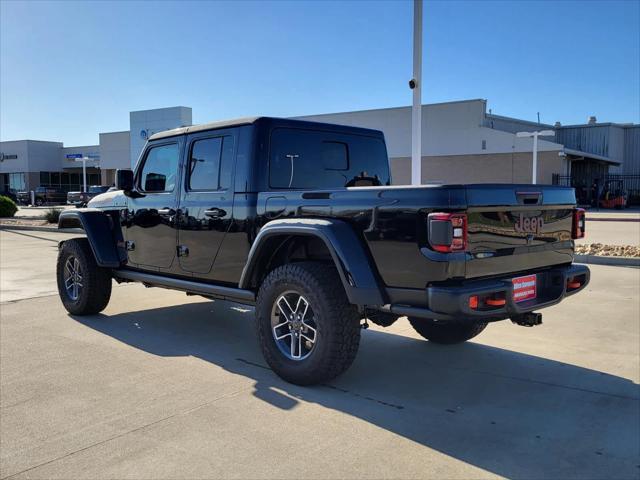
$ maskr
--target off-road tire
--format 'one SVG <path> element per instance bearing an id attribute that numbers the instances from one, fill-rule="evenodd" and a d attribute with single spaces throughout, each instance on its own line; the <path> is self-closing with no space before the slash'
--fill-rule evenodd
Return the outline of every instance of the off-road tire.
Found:
<path id="1" fill-rule="evenodd" d="M 110 299 L 112 288 L 112 277 L 109 269 L 98 266 L 96 262 L 88 240 L 84 238 L 76 238 L 65 241 L 59 250 L 56 271 L 59 296 L 66 310 L 73 315 L 89 315 L 101 312 L 107 305 Z M 70 296 L 65 286 L 65 264 L 70 257 L 74 257 L 78 260 L 82 274 L 82 287 L 79 291 L 78 298 L 74 300 Z"/>
<path id="2" fill-rule="evenodd" d="M 277 268 L 270 272 L 264 280 L 259 290 L 256 305 L 256 324 L 258 341 L 266 361 L 275 373 L 288 382 L 300 385 L 312 385 L 327 382 L 345 371 L 352 363 L 357 353 L 360 340 L 360 316 L 356 307 L 348 302 L 340 277 L 333 266 L 315 262 L 302 262 L 288 264 Z M 301 360 L 293 360 L 284 355 L 277 345 L 272 332 L 271 316 L 274 305 L 280 295 L 291 290 L 298 292 L 308 300 L 313 311 L 315 323 L 317 327 L 317 341 L 308 357 Z"/>
<path id="3" fill-rule="evenodd" d="M 481 333 L 486 327 L 488 323 L 468 322 L 452 322 L 448 323 L 442 322 L 436 322 L 430 319 L 408 317 L 410 323 L 417 333 L 429 341 L 440 344 L 451 344 L 462 343 L 475 337 Z"/>

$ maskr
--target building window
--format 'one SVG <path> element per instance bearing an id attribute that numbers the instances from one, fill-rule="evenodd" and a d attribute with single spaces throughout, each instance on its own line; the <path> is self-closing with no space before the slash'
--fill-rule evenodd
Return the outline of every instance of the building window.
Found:
<path id="1" fill-rule="evenodd" d="M 482 144 L 481 146 L 482 150 L 486 150 L 486 140 L 482 140 Z"/>
<path id="2" fill-rule="evenodd" d="M 71 191 L 81 191 L 83 187 L 83 177 L 81 173 L 58 172 L 40 172 L 40 186 L 45 187 L 59 188 L 66 192 Z M 91 185 L 101 185 L 101 173 L 87 173 L 87 188 Z"/>
<path id="3" fill-rule="evenodd" d="M 13 192 L 22 191 L 26 190 L 26 182 L 25 173 L 11 173 L 7 175 L 8 177 L 8 189 Z"/>

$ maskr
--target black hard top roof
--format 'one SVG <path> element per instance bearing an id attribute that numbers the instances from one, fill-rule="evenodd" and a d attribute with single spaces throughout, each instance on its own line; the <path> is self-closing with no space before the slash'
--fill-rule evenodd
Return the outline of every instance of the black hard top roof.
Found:
<path id="1" fill-rule="evenodd" d="M 189 126 L 163 131 L 152 135 L 148 141 L 192 133 L 247 125 L 259 123 L 274 127 L 277 126 L 305 128 L 330 128 L 334 130 L 367 135 L 381 136 L 382 132 L 371 129 L 333 124 L 301 120 L 271 117 L 255 116 L 257 117 L 247 117 Z"/>

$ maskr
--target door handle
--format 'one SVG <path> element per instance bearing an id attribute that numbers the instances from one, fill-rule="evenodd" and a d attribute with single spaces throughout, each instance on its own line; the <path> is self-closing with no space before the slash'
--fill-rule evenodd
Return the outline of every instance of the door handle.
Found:
<path id="1" fill-rule="evenodd" d="M 176 213 L 174 209 L 168 208 L 164 208 L 162 209 L 158 209 L 158 215 L 163 216 L 172 216 Z"/>
<path id="2" fill-rule="evenodd" d="M 204 215 L 208 217 L 214 218 L 218 218 L 223 217 L 226 215 L 226 211 L 222 209 L 218 208 L 210 208 L 212 209 L 205 210 Z"/>

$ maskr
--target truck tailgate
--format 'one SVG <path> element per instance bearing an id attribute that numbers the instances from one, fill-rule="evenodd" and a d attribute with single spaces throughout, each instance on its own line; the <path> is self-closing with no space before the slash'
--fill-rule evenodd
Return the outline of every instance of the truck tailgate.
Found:
<path id="1" fill-rule="evenodd" d="M 470 185 L 466 187 L 466 196 L 468 208 L 468 236 L 466 270 L 466 278 L 472 278 L 503 274 L 512 272 L 529 271 L 554 265 L 571 263 L 573 259 L 573 244 L 572 235 L 573 209 L 575 205 L 575 196 L 573 188 L 533 185 L 493 185 Z"/>

